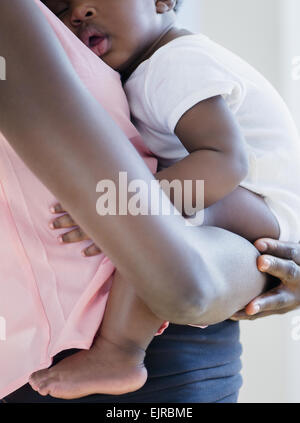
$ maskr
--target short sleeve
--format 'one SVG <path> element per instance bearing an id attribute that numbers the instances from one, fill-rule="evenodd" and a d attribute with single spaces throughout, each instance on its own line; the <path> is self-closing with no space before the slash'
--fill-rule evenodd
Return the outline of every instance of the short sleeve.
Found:
<path id="1" fill-rule="evenodd" d="M 154 120 L 157 130 L 173 133 L 178 122 L 183 115 L 187 111 L 198 103 L 209 98 L 220 95 L 226 100 L 229 106 L 237 105 L 243 96 L 243 89 L 242 82 L 230 71 L 196 43 L 196 45 L 191 44 L 187 41 L 179 45 L 175 43 L 163 47 L 154 54 L 149 62 L 145 77 L 145 94 L 148 111 L 152 121 Z"/>

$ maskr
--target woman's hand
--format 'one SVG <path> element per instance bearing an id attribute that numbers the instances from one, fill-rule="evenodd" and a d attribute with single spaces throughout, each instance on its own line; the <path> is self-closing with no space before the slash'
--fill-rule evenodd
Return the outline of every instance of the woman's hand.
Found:
<path id="1" fill-rule="evenodd" d="M 72 228 L 71 230 L 59 236 L 59 242 L 68 244 L 82 241 L 90 239 L 84 232 L 76 223 L 69 213 L 66 212 L 61 204 L 59 203 L 50 208 L 51 213 L 61 215 L 50 222 L 50 228 L 55 230 L 56 229 L 61 229 L 65 228 L 68 229 Z M 90 257 L 98 255 L 103 252 L 93 243 L 86 248 L 82 250 L 82 254 L 86 257 Z"/>
<path id="2" fill-rule="evenodd" d="M 255 242 L 256 247 L 262 254 L 258 259 L 258 269 L 262 272 L 269 274 L 279 280 L 279 285 L 250 302 L 245 309 L 235 314 L 232 319 L 235 320 L 254 320 L 259 318 L 276 314 L 284 314 L 297 308 L 300 306 L 300 244 L 288 242 L 282 242 L 269 239 L 261 239 Z"/>

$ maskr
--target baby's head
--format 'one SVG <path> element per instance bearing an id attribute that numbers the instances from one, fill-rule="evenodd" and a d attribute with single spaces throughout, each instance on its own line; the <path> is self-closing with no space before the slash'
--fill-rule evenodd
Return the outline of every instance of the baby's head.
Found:
<path id="1" fill-rule="evenodd" d="M 136 62 L 166 30 L 174 25 L 178 8 L 182 0 L 42 0 L 44 4 L 61 19 L 66 26 L 111 67 L 118 71 L 123 72 L 130 66 Z"/>

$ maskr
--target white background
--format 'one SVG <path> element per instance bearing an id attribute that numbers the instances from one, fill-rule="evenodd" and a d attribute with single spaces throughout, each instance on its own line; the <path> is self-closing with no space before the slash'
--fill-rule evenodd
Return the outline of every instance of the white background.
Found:
<path id="1" fill-rule="evenodd" d="M 296 56 L 300 56 L 300 0 L 184 0 L 184 5 L 179 15 L 180 26 L 186 27 L 196 32 L 202 32 L 221 44 L 240 55 L 264 74 L 279 91 L 289 106 L 300 130 L 300 80 L 292 80 L 292 59 Z M 243 372 L 244 384 L 240 396 L 240 402 L 300 402 L 300 341 L 292 340 L 293 316 L 300 316 L 299 310 L 284 316 L 269 317 L 255 322 L 245 322 L 241 324 L 241 338 L 244 349 L 243 358 Z"/>

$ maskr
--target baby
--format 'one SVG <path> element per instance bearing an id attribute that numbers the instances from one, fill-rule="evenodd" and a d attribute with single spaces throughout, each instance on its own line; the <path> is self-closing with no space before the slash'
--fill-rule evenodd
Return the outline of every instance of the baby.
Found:
<path id="1" fill-rule="evenodd" d="M 121 74 L 134 122 L 148 148 L 159 158 L 159 171 L 156 175 L 157 179 L 170 181 L 205 180 L 205 224 L 222 227 L 252 240 L 265 236 L 287 240 L 299 240 L 300 191 L 298 181 L 300 154 L 298 134 L 287 108 L 280 97 L 267 81 L 247 63 L 201 34 L 194 34 L 176 27 L 176 0 L 95 0 L 87 1 L 69 0 L 64 1 L 44 0 L 47 7 L 105 63 Z M 43 395 L 50 395 L 63 398 L 73 398 L 96 393 L 120 394 L 139 389 L 148 377 L 143 362 L 145 351 L 161 322 L 141 304 L 129 287 L 122 295 L 112 288 L 100 331 L 90 351 L 82 351 L 64 360 L 49 370 L 43 370 L 33 374 L 30 380 L 31 386 Z M 75 225 L 70 216 L 65 215 L 64 219 Z M 193 203 L 198 202 L 193 191 Z"/>

